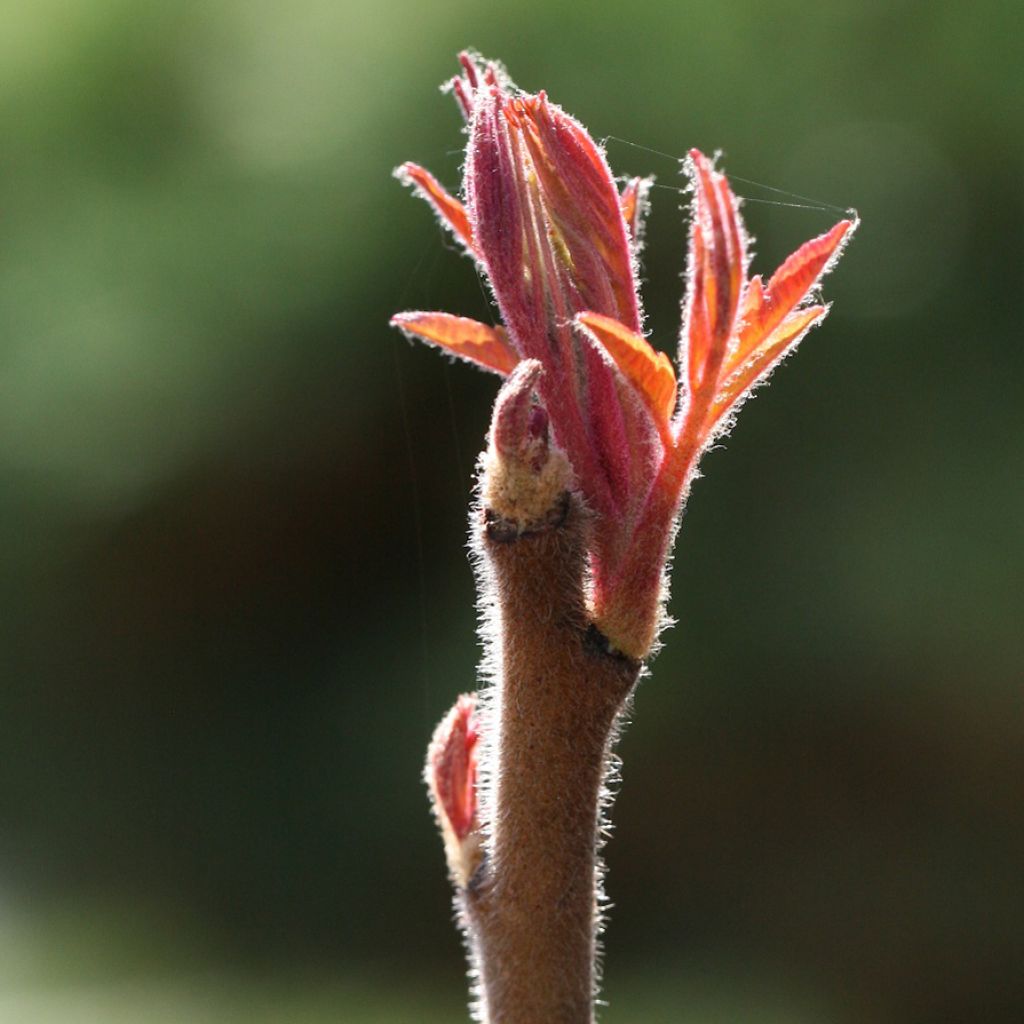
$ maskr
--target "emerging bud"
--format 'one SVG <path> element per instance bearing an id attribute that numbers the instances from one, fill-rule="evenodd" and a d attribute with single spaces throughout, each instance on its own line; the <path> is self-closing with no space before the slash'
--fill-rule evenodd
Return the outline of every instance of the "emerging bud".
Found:
<path id="1" fill-rule="evenodd" d="M 480 862 L 481 855 L 476 788 L 477 765 L 476 748 L 479 738 L 475 714 L 475 694 L 461 696 L 436 729 L 428 750 L 425 774 L 437 820 L 443 835 L 447 863 L 453 879 L 459 887 L 464 887 Z"/>
<path id="2" fill-rule="evenodd" d="M 550 443 L 548 413 L 537 401 L 534 392 L 543 371 L 539 360 L 527 359 L 518 364 L 500 390 L 494 407 L 488 452 L 485 457 L 482 484 L 483 502 L 489 514 L 502 522 L 504 530 L 512 536 L 544 527 L 561 514 L 563 497 L 571 485 L 571 472 L 565 456 Z"/>

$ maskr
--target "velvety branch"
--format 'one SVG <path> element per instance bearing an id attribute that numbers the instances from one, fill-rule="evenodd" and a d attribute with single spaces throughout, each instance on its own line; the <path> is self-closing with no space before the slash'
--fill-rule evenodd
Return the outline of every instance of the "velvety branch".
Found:
<path id="1" fill-rule="evenodd" d="M 497 639 L 500 670 L 493 711 L 495 716 L 488 804 L 493 818 L 484 863 L 463 894 L 465 919 L 479 980 L 483 1015 L 488 1024 L 590 1024 L 595 984 L 598 817 L 610 743 L 619 713 L 637 678 L 639 663 L 608 652 L 607 643 L 588 621 L 584 600 L 586 519 L 578 496 L 562 492 L 539 525 L 527 530 L 485 508 L 479 526 L 485 577 L 495 589 L 500 633 Z"/>

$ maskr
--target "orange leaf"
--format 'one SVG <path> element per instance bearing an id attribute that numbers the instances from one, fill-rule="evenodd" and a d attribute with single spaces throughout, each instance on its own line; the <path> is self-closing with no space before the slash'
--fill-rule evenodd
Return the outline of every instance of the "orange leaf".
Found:
<path id="1" fill-rule="evenodd" d="M 773 366 L 789 351 L 793 348 L 811 326 L 825 315 L 827 308 L 823 306 L 812 306 L 793 313 L 759 346 L 739 368 L 726 379 L 722 388 L 715 397 L 709 419 L 709 430 L 722 419 L 736 401 L 770 371 Z"/>
<path id="2" fill-rule="evenodd" d="M 396 170 L 395 175 L 404 184 L 412 186 L 420 196 L 428 201 L 441 219 L 466 246 L 471 252 L 475 253 L 472 228 L 466 211 L 462 203 L 448 193 L 432 174 L 423 168 L 413 163 L 405 163 Z"/>
<path id="3" fill-rule="evenodd" d="M 740 336 L 739 354 L 753 351 L 785 318 L 806 296 L 840 247 L 845 237 L 854 225 L 849 219 L 836 224 L 830 231 L 807 242 L 786 259 L 773 275 L 765 288 L 764 303 L 755 313 L 749 314 Z"/>
<path id="4" fill-rule="evenodd" d="M 416 337 L 438 346 L 456 356 L 475 363 L 479 366 L 503 375 L 510 374 L 520 360 L 510 345 L 506 331 L 500 327 L 493 327 L 471 319 L 440 312 L 411 312 L 394 315 L 390 322 L 408 335 Z"/>
<path id="5" fill-rule="evenodd" d="M 607 351 L 621 372 L 639 393 L 650 412 L 659 432 L 665 441 L 668 436 L 668 425 L 676 404 L 677 394 L 676 378 L 671 362 L 665 354 L 655 350 L 643 336 L 632 331 L 615 319 L 592 312 L 582 312 L 576 319 Z"/>

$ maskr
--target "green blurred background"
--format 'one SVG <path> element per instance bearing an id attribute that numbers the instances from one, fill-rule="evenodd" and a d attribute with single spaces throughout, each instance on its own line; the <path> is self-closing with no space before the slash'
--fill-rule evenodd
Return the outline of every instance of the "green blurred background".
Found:
<path id="1" fill-rule="evenodd" d="M 159 4 L 39 0 L 0 7 L 0 1012 L 7 1022 L 426 1022 L 465 1020 L 461 954 L 419 772 L 428 733 L 457 693 L 474 685 L 473 582 L 465 553 L 467 501 L 495 381 L 401 340 L 386 322 L 400 308 L 440 308 L 486 319 L 492 314 L 472 268 L 389 171 L 414 158 L 456 188 L 463 140 L 454 104 L 436 91 L 464 45 L 503 59 L 522 87 L 546 90 L 594 131 L 677 156 L 699 144 L 738 176 L 861 211 L 863 227 L 826 289 L 836 308 L 705 463 L 677 548 L 671 611 L 678 621 L 637 698 L 608 858 L 607 1024 L 1020 1022 L 1024 1017 L 1024 717 L 1021 691 L 1024 469 L 1019 296 L 1024 285 L 1024 89 L 1019 5 L 1012 2 L 655 2 L 568 4 L 245 2 Z M 656 342 L 674 349 L 686 231 L 680 194 L 658 188 L 647 237 L 645 299 Z M 737 181 L 764 271 L 835 216 L 752 200 L 800 201 Z M 680 184 L 673 159 L 609 140 L 612 168 Z"/>

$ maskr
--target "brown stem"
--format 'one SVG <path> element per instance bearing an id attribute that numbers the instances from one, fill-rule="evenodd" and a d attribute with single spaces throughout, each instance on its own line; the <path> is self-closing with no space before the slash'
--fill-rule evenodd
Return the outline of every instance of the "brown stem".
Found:
<path id="1" fill-rule="evenodd" d="M 494 586 L 499 625 L 499 676 L 496 686 L 487 807 L 490 830 L 485 861 L 463 893 L 463 913 L 478 976 L 483 1020 L 488 1024 L 591 1024 L 595 985 L 599 817 L 608 753 L 619 713 L 638 676 L 639 662 L 610 653 L 606 641 L 588 620 L 584 595 L 586 517 L 576 496 L 563 493 L 545 520 L 529 529 L 489 511 L 480 526 L 485 578 Z"/>

